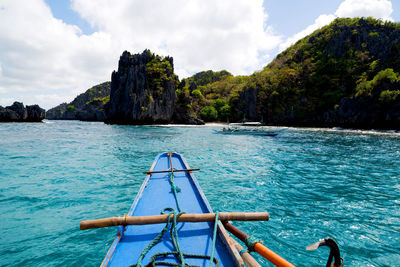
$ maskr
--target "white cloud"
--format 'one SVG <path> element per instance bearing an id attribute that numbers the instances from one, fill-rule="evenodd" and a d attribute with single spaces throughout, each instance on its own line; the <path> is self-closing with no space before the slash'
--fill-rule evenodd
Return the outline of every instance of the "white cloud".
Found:
<path id="1" fill-rule="evenodd" d="M 148 48 L 159 54 L 173 56 L 176 70 L 181 78 L 202 70 L 212 69 L 216 70 L 225 69 L 236 74 L 248 74 L 264 66 L 271 50 L 277 47 L 282 38 L 266 25 L 267 16 L 264 11 L 262 0 L 233 0 L 229 1 L 215 0 L 122 0 L 118 1 L 108 0 L 89 1 L 79 0 L 72 0 L 72 8 L 76 11 L 96 29 L 95 33 L 88 35 L 83 34 L 77 26 L 69 25 L 55 18 L 43 0 L 31 0 L 28 7 L 24 0 L 0 0 L 0 105 L 8 105 L 12 103 L 3 103 L 5 99 L 17 99 L 27 104 L 37 103 L 47 109 L 65 101 L 71 101 L 76 92 L 82 92 L 93 85 L 110 79 L 111 71 L 117 68 L 119 55 L 125 50 L 136 53 Z M 67 97 L 62 102 L 60 97 Z"/>
<path id="2" fill-rule="evenodd" d="M 138 51 L 148 48 L 162 54 L 171 54 L 174 58 L 177 70 L 182 70 L 178 74 L 183 75 L 209 69 L 227 69 L 237 74 L 244 74 L 261 67 L 266 63 L 258 56 L 259 52 L 265 57 L 268 51 L 277 46 L 280 41 L 280 37 L 273 33 L 271 29 L 265 26 L 266 18 L 262 5 L 262 0 L 249 1 L 245 0 L 220 1 L 210 0 L 160 0 L 138 1 L 122 0 L 116 5 L 114 1 L 104 0 L 97 2 L 81 0 L 73 0 L 73 8 L 92 25 L 111 35 L 113 39 L 121 40 L 128 48 L 132 48 Z"/>
<path id="3" fill-rule="evenodd" d="M 339 6 L 334 14 L 325 15 L 321 15 L 315 20 L 314 24 L 310 25 L 305 29 L 298 33 L 286 39 L 286 41 L 279 46 L 281 52 L 282 51 L 302 38 L 310 34 L 314 31 L 328 24 L 338 17 L 373 17 L 378 18 L 384 20 L 388 20 L 392 21 L 394 20 L 390 17 L 393 11 L 392 4 L 390 0 L 344 0 Z"/>
<path id="4" fill-rule="evenodd" d="M 340 5 L 338 9 L 336 10 L 335 15 L 339 17 L 367 17 L 371 16 L 373 17 L 380 18 L 383 20 L 394 20 L 390 17 L 393 10 L 391 1 L 387 0 L 344 0 Z"/>
<path id="5" fill-rule="evenodd" d="M 0 64 L 2 68 L 2 76 L 0 76 L 0 90 L 2 99 L 14 98 L 27 104 L 37 103 L 46 108 L 52 107 L 57 104 L 51 96 L 53 92 L 61 91 L 60 95 L 71 96 L 71 92 L 77 88 L 81 91 L 95 84 L 109 79 L 112 65 L 118 58 L 118 52 L 113 50 L 109 35 L 105 33 L 95 33 L 89 36 L 83 35 L 78 27 L 66 24 L 62 21 L 54 18 L 48 6 L 41 0 L 31 0 L 28 8 L 24 1 L 2 0 L 0 14 Z M 35 94 L 44 96 L 40 98 L 34 98 Z M 71 101 L 71 97 L 64 101 Z M 4 105 L 11 103 L 0 103 Z M 49 98 L 44 97 L 49 94 Z"/>

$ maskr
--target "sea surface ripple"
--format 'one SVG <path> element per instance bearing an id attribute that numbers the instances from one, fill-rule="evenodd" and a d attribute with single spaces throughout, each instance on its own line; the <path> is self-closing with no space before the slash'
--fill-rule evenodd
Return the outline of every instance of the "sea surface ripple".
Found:
<path id="1" fill-rule="evenodd" d="M 44 123 L 0 123 L 0 266 L 96 266 L 100 264 L 115 236 L 117 229 L 105 229 L 79 231 L 80 220 L 123 215 L 127 212 L 144 178 L 143 172 L 149 169 L 154 159 L 159 153 L 171 151 L 182 153 L 191 167 L 201 169 L 196 176 L 214 211 L 267 211 L 271 214 L 268 222 L 250 222 L 234 223 L 246 232 L 264 240 L 264 244 L 297 266 L 324 266 L 328 257 L 328 248 L 321 248 L 312 252 L 304 250 L 307 245 L 327 236 L 334 238 L 339 244 L 346 266 L 400 266 L 400 134 L 326 129 L 288 128 L 280 130 L 278 137 L 215 134 L 220 127 L 185 127 L 119 126 L 93 122 L 61 121 L 48 121 Z M 273 266 L 258 257 L 263 266 Z"/>

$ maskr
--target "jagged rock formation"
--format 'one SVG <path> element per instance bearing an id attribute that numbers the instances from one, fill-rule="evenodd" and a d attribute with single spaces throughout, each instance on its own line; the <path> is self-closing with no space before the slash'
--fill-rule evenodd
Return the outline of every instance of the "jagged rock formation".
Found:
<path id="1" fill-rule="evenodd" d="M 46 112 L 46 119 L 55 120 L 71 120 L 94 121 L 104 121 L 106 117 L 104 110 L 104 105 L 109 101 L 110 89 L 110 82 L 105 82 L 88 89 L 86 92 L 79 95 L 70 103 L 63 103 L 51 109 Z"/>
<path id="2" fill-rule="evenodd" d="M 176 86 L 178 79 L 174 72 L 172 57 L 162 57 L 155 55 L 147 49 L 141 54 L 132 55 L 128 52 L 124 51 L 120 58 L 119 62 L 118 71 L 112 73 L 110 100 L 106 107 L 107 123 L 114 124 L 142 124 L 165 123 L 171 122 L 172 116 L 174 111 Z"/>
<path id="3" fill-rule="evenodd" d="M 0 122 L 41 122 L 45 117 L 45 110 L 41 108 L 37 105 L 24 106 L 23 103 L 19 102 L 14 102 L 13 105 L 5 107 L 0 106 Z"/>

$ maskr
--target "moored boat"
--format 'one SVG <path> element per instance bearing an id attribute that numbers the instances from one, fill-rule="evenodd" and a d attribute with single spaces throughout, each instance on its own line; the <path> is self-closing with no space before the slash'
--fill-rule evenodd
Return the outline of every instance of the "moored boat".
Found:
<path id="1" fill-rule="evenodd" d="M 268 131 L 257 129 L 249 129 L 237 128 L 229 127 L 227 128 L 223 128 L 222 130 L 218 131 L 216 131 L 216 133 L 223 134 L 243 135 L 247 135 L 264 136 L 269 136 L 273 137 L 278 135 L 279 134 L 273 131 Z"/>
<path id="2" fill-rule="evenodd" d="M 223 134 L 244 135 L 270 136 L 273 137 L 278 135 L 278 131 L 274 131 L 270 130 L 265 127 L 264 126 L 262 122 L 248 122 L 244 123 L 230 123 L 225 127 L 224 127 L 220 130 L 214 132 L 216 133 Z"/>

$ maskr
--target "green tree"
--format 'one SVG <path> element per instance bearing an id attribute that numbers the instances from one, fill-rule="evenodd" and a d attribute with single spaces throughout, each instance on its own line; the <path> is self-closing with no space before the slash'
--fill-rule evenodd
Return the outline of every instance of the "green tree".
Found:
<path id="1" fill-rule="evenodd" d="M 400 94 L 400 90 L 395 90 L 393 91 L 387 90 L 380 92 L 379 102 L 380 101 L 384 103 L 391 104 L 396 101 L 396 100 Z"/>
<path id="2" fill-rule="evenodd" d="M 75 110 L 75 106 L 73 105 L 68 105 L 67 108 L 68 111 L 73 112 Z"/>
<path id="3" fill-rule="evenodd" d="M 200 115 L 203 120 L 207 122 L 213 121 L 217 120 L 218 117 L 218 113 L 216 109 L 212 106 L 204 106 L 200 111 Z"/>
<path id="4" fill-rule="evenodd" d="M 380 71 L 377 75 L 376 74 L 372 81 L 372 86 L 376 86 L 384 82 L 390 83 L 394 83 L 398 81 L 398 79 L 397 75 L 394 71 L 393 69 L 389 68 L 384 70 Z"/>
<path id="5" fill-rule="evenodd" d="M 218 113 L 220 113 L 220 109 L 227 104 L 227 100 L 220 98 L 219 98 L 215 100 L 213 104 L 214 108 L 216 109 Z"/>
<path id="6" fill-rule="evenodd" d="M 197 90 L 193 90 L 191 94 L 192 94 L 193 97 L 199 100 L 203 100 L 204 99 L 203 95 L 200 90 L 196 89 Z"/>
<path id="7" fill-rule="evenodd" d="M 220 110 L 218 114 L 219 114 L 219 118 L 221 121 L 225 121 L 226 120 L 230 117 L 231 113 L 231 107 L 227 104 L 224 105 L 224 106 L 220 108 Z"/>
<path id="8" fill-rule="evenodd" d="M 356 89 L 357 91 L 356 96 L 365 96 L 370 95 L 378 90 L 380 90 L 380 87 L 384 84 L 394 84 L 399 81 L 399 78 L 395 72 L 390 68 L 388 68 L 377 73 L 372 80 L 368 81 L 364 79 L 360 79 L 358 82 Z M 382 95 L 381 94 L 381 99 L 389 100 L 389 95 L 393 94 L 389 92 L 387 92 Z"/>

